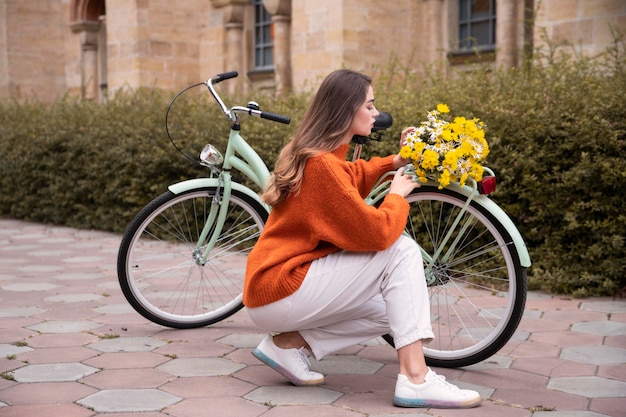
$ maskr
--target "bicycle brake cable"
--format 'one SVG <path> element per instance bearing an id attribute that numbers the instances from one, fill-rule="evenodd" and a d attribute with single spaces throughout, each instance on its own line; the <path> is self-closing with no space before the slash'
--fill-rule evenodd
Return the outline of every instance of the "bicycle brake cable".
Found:
<path id="1" fill-rule="evenodd" d="M 166 113 L 165 122 L 165 127 L 167 135 L 170 141 L 177 151 L 182 154 L 185 158 L 189 160 L 195 165 L 202 165 L 196 159 L 189 156 L 178 146 L 173 138 L 170 133 L 168 126 L 168 120 L 170 111 L 172 106 L 179 96 L 191 89 L 206 84 L 202 82 L 187 87 L 175 95 L 168 106 Z"/>

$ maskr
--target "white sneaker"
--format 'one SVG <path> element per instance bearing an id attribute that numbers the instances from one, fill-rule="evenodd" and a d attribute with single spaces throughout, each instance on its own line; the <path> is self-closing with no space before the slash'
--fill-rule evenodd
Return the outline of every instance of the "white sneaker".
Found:
<path id="1" fill-rule="evenodd" d="M 290 349 L 283 349 L 275 345 L 271 336 L 267 336 L 252 353 L 253 355 L 288 379 L 293 385 L 319 385 L 325 382 L 323 375 L 309 370 L 310 364 L 304 347 L 298 349 L 294 348 Z"/>
<path id="2" fill-rule="evenodd" d="M 456 386 L 447 382 L 444 376 L 437 375 L 430 367 L 423 384 L 412 384 L 405 375 L 399 374 L 395 390 L 394 405 L 402 407 L 446 408 L 468 408 L 478 406 L 482 399 L 477 391 L 460 389 Z"/>

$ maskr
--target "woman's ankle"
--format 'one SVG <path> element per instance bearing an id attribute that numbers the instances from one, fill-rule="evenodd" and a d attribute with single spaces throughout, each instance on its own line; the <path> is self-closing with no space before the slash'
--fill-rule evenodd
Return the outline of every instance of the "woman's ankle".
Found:
<path id="1" fill-rule="evenodd" d="M 411 383 L 419 385 L 419 384 L 423 384 L 425 381 L 425 377 L 428 372 L 428 370 L 424 371 L 426 372 L 420 371 L 414 372 L 402 371 L 399 373 L 405 376 Z"/>
<path id="2" fill-rule="evenodd" d="M 423 352 L 423 348 L 421 340 L 403 347 L 397 350 L 400 371 L 399 373 L 407 377 L 411 383 L 420 384 L 425 381 L 425 377 L 429 370 L 427 366 Z"/>
<path id="3" fill-rule="evenodd" d="M 308 343 L 303 339 L 299 332 L 287 332 L 278 334 L 273 337 L 273 341 L 276 346 L 282 349 L 298 349 L 304 347 L 310 350 Z"/>

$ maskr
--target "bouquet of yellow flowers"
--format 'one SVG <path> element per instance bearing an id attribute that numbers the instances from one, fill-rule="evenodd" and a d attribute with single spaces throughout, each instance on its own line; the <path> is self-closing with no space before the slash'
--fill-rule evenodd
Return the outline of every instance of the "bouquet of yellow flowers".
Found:
<path id="1" fill-rule="evenodd" d="M 447 104 L 438 104 L 436 109 L 427 113 L 427 120 L 420 123 L 416 130 L 405 137 L 405 145 L 401 147 L 400 154 L 403 158 L 411 160 L 420 182 L 427 182 L 429 178 L 438 182 L 440 189 L 447 186 L 452 182 L 458 182 L 463 186 L 469 176 L 477 181 L 481 181 L 483 174 L 483 168 L 480 164 L 489 153 L 489 148 L 485 138 L 484 123 L 476 118 L 469 120 L 464 117 L 455 117 L 451 123 L 443 119 L 443 115 L 450 113 Z"/>

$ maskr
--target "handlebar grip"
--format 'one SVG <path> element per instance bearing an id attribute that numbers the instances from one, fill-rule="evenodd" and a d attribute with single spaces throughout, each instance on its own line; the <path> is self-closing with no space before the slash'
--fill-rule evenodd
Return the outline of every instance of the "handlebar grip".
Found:
<path id="1" fill-rule="evenodd" d="M 215 84 L 228 79 L 237 77 L 239 72 L 235 71 L 231 71 L 225 73 L 219 74 L 212 78 L 212 82 Z"/>
<path id="2" fill-rule="evenodd" d="M 260 115 L 261 118 L 274 121 L 285 124 L 290 124 L 290 117 L 280 115 L 268 112 L 261 112 Z"/>

